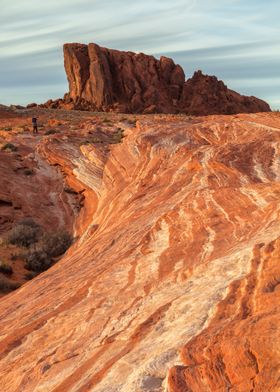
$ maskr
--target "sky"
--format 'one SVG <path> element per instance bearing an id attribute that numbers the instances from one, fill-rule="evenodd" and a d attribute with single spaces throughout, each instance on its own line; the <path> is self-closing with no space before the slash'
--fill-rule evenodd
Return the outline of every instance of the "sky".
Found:
<path id="1" fill-rule="evenodd" d="M 214 75 L 223 80 L 228 87 L 246 95 L 254 95 L 267 101 L 273 109 L 280 109 L 280 0 L 143 0 L 139 1 L 125 0 L 50 0 L 43 2 L 36 0 L 0 0 L 1 9 L 0 20 L 0 104 L 26 104 L 32 102 L 42 103 L 49 99 L 62 97 L 68 90 L 68 85 L 64 70 L 62 47 L 65 42 L 95 43 L 110 48 L 148 53 L 159 58 L 162 54 L 171 57 L 183 67 L 187 78 L 191 77 L 194 71 L 200 69 L 206 74 Z"/>

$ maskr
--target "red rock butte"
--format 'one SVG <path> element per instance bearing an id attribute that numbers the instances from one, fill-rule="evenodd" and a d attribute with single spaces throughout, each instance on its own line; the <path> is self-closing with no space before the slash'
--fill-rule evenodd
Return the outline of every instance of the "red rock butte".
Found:
<path id="1" fill-rule="evenodd" d="M 172 59 L 163 56 L 158 60 L 152 56 L 141 53 L 126 52 L 104 48 L 92 43 L 88 45 L 73 43 L 64 45 L 64 62 L 70 91 L 61 99 L 54 101 L 50 100 L 42 107 L 106 111 L 113 111 L 127 113 L 182 113 L 193 115 L 226 114 L 264 112 L 270 111 L 269 104 L 257 98 L 243 96 L 227 88 L 224 83 L 213 76 L 203 75 L 201 71 L 197 71 L 192 77 L 186 81 L 184 71 L 180 65 L 176 65 Z"/>
<path id="2" fill-rule="evenodd" d="M 84 191 L 84 205 L 74 222 L 75 242 L 59 263 L 0 300 L 0 392 L 194 392 L 233 391 L 276 392 L 280 390 L 279 314 L 280 300 L 280 118 L 278 113 L 241 114 L 232 116 L 191 117 L 170 115 L 129 116 L 36 109 L 41 121 L 47 123 L 53 115 L 61 122 L 59 134 L 33 137 L 27 133 L 9 137 L 20 146 L 17 153 L 25 157 L 27 147 L 35 149 L 34 169 L 39 177 L 46 174 L 46 164 L 63 172 L 64 178 L 77 192 Z M 58 191 L 53 198 L 53 217 L 66 200 L 59 198 L 57 175 L 54 179 Z M 119 127 L 125 131 L 121 142 L 108 139 Z M 47 211 L 35 208 L 34 213 L 44 221 Z M 22 181 L 20 203 L 29 202 L 24 196 L 25 185 Z M 34 111 L 27 111 L 25 116 L 37 115 Z M 67 215 L 69 206 L 62 211 Z"/>

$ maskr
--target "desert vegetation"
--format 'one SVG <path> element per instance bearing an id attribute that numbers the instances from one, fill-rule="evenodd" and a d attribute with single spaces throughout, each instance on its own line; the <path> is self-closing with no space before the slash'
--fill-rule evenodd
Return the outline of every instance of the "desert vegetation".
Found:
<path id="1" fill-rule="evenodd" d="M 3 145 L 2 148 L 3 151 L 13 152 L 17 151 L 17 147 L 13 144 L 11 143 L 7 143 Z"/>
<path id="2" fill-rule="evenodd" d="M 48 136 L 46 135 L 51 135 L 59 133 L 59 131 L 54 129 L 50 129 L 48 130 L 43 134 L 45 135 Z"/>
<path id="3" fill-rule="evenodd" d="M 79 193 L 69 186 L 65 186 L 64 188 L 64 192 L 68 193 L 69 194 L 77 195 Z"/>
<path id="4" fill-rule="evenodd" d="M 4 131 L 8 132 L 12 130 L 12 127 L 2 127 L 4 128 L 0 128 L 1 131 Z"/>
<path id="5" fill-rule="evenodd" d="M 23 171 L 24 175 L 29 176 L 33 175 L 34 173 L 34 171 L 33 170 L 29 168 L 25 168 Z"/>
<path id="6" fill-rule="evenodd" d="M 58 257 L 65 253 L 67 249 L 71 246 L 73 240 L 71 235 L 66 231 L 62 230 L 54 232 L 45 232 L 41 226 L 31 218 L 25 218 L 17 223 L 10 231 L 7 236 L 8 243 L 25 249 L 20 255 L 16 256 L 14 254 L 14 259 L 21 258 L 25 263 L 25 269 L 29 271 L 37 273 L 45 271 L 56 262 Z M 33 276 L 29 273 L 28 278 L 29 279 Z"/>
<path id="7" fill-rule="evenodd" d="M 112 138 L 110 141 L 110 144 L 117 144 L 121 142 L 124 137 L 124 130 L 121 128 L 117 128 L 117 130 L 113 133 Z"/>
<path id="8" fill-rule="evenodd" d="M 24 263 L 25 272 L 23 279 L 30 280 L 56 263 L 71 245 L 73 240 L 71 235 L 66 230 L 60 230 L 53 232 L 48 232 L 32 218 L 28 217 L 18 221 L 15 225 L 7 234 L 4 241 L 5 245 L 12 245 L 12 252 L 9 257 L 9 259 L 15 263 Z M 14 269 L 15 264 L 11 265 L 8 261 L 7 257 L 0 260 L 0 294 L 6 294 L 20 287 L 22 283 L 16 282 L 17 278 Z"/>
<path id="9" fill-rule="evenodd" d="M 0 261 L 0 272 L 5 275 L 12 275 L 13 271 L 13 267 L 8 264 L 2 261 Z"/>
<path id="10" fill-rule="evenodd" d="M 41 233 L 41 229 L 40 226 L 32 219 L 28 218 L 18 222 L 10 231 L 7 237 L 8 243 L 22 247 L 28 248 L 29 247 L 37 242 L 39 238 Z"/>
<path id="11" fill-rule="evenodd" d="M 0 277 L 0 291 L 3 293 L 8 293 L 17 289 L 21 286 L 19 283 Z"/>
<path id="12" fill-rule="evenodd" d="M 85 140 L 80 144 L 96 144 L 100 143 L 111 144 L 116 144 L 121 143 L 123 138 L 124 138 L 124 132 L 125 130 L 119 127 L 111 130 L 112 131 L 106 132 L 105 132 L 97 127 L 96 129 L 96 133 L 92 135 L 91 131 L 86 140 Z"/>
<path id="13" fill-rule="evenodd" d="M 103 121 L 103 123 L 108 124 L 106 125 L 111 126 L 112 125 L 112 121 L 110 119 L 106 118 L 104 118 Z"/>

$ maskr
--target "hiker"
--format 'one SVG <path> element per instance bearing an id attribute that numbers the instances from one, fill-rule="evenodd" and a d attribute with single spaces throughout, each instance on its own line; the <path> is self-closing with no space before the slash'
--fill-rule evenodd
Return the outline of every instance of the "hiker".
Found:
<path id="1" fill-rule="evenodd" d="M 33 129 L 33 133 L 36 133 L 37 135 L 38 131 L 37 118 L 35 117 L 33 117 L 32 120 Z"/>

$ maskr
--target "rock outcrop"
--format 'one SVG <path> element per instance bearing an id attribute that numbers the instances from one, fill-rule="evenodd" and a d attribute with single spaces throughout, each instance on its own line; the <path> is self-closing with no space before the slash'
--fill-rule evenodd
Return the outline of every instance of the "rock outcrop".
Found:
<path id="1" fill-rule="evenodd" d="M 270 108 L 267 103 L 257 98 L 244 96 L 237 93 L 227 88 L 225 84 L 214 76 L 203 75 L 201 71 L 196 71 L 193 77 L 185 82 L 182 100 L 182 107 L 186 113 L 194 115 L 225 114 L 247 113 L 262 112 L 269 112 Z"/>
<path id="2" fill-rule="evenodd" d="M 64 44 L 64 58 L 65 68 L 69 84 L 69 94 L 65 95 L 63 100 L 49 101 L 43 106 L 57 108 L 108 111 L 115 111 L 127 113 L 184 113 L 197 115 L 246 113 L 253 112 L 265 112 L 270 111 L 269 105 L 263 101 L 254 97 L 246 97 L 228 89 L 224 84 L 215 77 L 205 76 L 200 71 L 196 72 L 192 78 L 185 82 L 185 75 L 183 69 L 170 58 L 162 57 L 158 60 L 152 56 L 103 48 L 93 43 L 88 45 L 78 44 Z"/>
<path id="3" fill-rule="evenodd" d="M 279 392 L 279 303 L 280 179 L 279 174 L 280 118 L 278 113 L 188 118 L 184 116 L 139 116 L 136 125 L 132 120 L 136 117 L 59 111 L 45 111 L 50 115 L 56 115 L 67 121 L 58 134 L 43 137 L 37 148 L 39 156 L 62 168 L 68 181 L 85 191 L 85 207 L 81 210 L 79 225 L 76 229 L 77 239 L 72 249 L 53 267 L 0 301 L 0 390 L 4 392 L 66 392 L 150 392 L 223 391 L 229 389 L 240 392 L 249 390 Z M 118 128 L 124 129 L 124 139 L 107 138 L 109 134 L 114 135 Z"/>
<path id="4" fill-rule="evenodd" d="M 64 49 L 65 68 L 69 84 L 69 96 L 78 107 L 91 107 L 98 110 L 116 109 L 125 112 L 143 112 L 147 111 L 170 112 L 176 112 L 182 94 L 185 77 L 183 69 L 178 65 L 174 64 L 173 60 L 163 57 L 159 60 L 147 55 L 106 49 L 94 44 L 85 45 L 77 44 L 65 44 Z"/>

